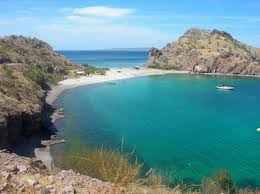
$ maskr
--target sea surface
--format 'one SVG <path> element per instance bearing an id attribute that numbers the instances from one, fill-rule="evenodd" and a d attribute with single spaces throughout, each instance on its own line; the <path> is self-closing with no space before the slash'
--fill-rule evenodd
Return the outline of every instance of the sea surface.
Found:
<path id="1" fill-rule="evenodd" d="M 60 54 L 63 55 L 72 61 L 77 64 L 87 64 L 92 65 L 98 67 L 125 67 L 140 66 L 145 64 L 145 63 L 148 59 L 148 55 L 149 55 L 148 51 L 56 51 Z"/>
<path id="2" fill-rule="evenodd" d="M 186 183 L 198 183 L 205 176 L 209 176 L 220 169 L 228 169 L 231 173 L 233 178 L 239 186 L 260 186 L 260 134 L 256 130 L 260 125 L 260 80 L 249 78 L 217 76 L 189 75 L 163 75 L 130 79 L 86 86 L 69 90 L 63 93 L 56 103 L 58 107 L 63 107 L 66 117 L 58 122 L 57 125 L 66 140 L 88 146 L 103 146 L 118 147 L 123 136 L 125 148 L 130 150 L 134 148 L 141 160 L 145 162 L 146 166 L 154 168 L 161 172 L 168 172 L 176 180 L 182 180 Z M 236 86 L 235 91 L 226 91 L 216 90 L 215 86 L 224 83 Z"/>

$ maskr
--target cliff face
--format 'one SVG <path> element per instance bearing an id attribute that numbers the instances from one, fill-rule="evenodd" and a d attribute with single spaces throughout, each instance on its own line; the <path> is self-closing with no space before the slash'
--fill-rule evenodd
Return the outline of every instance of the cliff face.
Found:
<path id="1" fill-rule="evenodd" d="M 37 39 L 26 38 L 21 36 L 11 36 L 0 39 L 0 147 L 9 148 L 23 135 L 29 135 L 42 128 L 42 114 L 44 107 L 45 90 L 48 89 L 48 84 L 56 82 L 71 70 L 81 68 L 55 53 L 49 45 Z"/>
<path id="2" fill-rule="evenodd" d="M 236 40 L 229 34 L 225 32 L 216 30 L 208 31 L 210 30 L 190 29 L 174 43 L 170 43 L 160 50 L 155 48 L 151 48 L 149 60 L 146 65 L 147 67 L 165 69 L 187 70 L 200 73 L 217 73 L 230 74 L 253 75 L 260 75 L 260 49 L 254 48 L 244 44 Z"/>

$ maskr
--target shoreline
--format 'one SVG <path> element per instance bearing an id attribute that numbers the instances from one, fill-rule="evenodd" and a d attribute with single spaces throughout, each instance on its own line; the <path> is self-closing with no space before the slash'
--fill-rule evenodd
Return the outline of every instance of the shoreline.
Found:
<path id="1" fill-rule="evenodd" d="M 127 79 L 141 77 L 157 75 L 174 74 L 191 74 L 191 72 L 189 71 L 164 70 L 158 69 L 153 69 L 144 67 L 140 67 L 140 69 L 136 69 L 129 67 L 126 68 L 110 68 L 106 73 L 106 75 L 95 75 L 83 76 L 76 78 L 67 79 L 60 82 L 58 86 L 53 86 L 50 91 L 48 91 L 46 98 L 46 103 L 50 104 L 48 105 L 53 105 L 54 103 L 63 92 L 69 89 L 94 84 L 103 83 L 111 81 L 114 81 Z"/>
<path id="2" fill-rule="evenodd" d="M 63 92 L 70 89 L 83 86 L 94 84 L 103 83 L 107 82 L 133 78 L 149 76 L 157 75 L 174 74 L 181 74 L 200 75 L 223 76 L 237 77 L 254 78 L 260 78 L 260 76 L 258 75 L 243 75 L 216 73 L 196 73 L 191 71 L 185 70 L 169 70 L 155 69 L 143 67 L 140 67 L 140 69 L 135 69 L 132 67 L 124 67 L 122 68 L 110 68 L 106 73 L 106 75 L 95 75 L 83 76 L 76 78 L 70 78 L 59 82 L 59 85 L 55 86 L 52 87 L 50 91 L 48 91 L 46 98 L 46 103 L 50 105 L 53 105 L 54 103 Z"/>

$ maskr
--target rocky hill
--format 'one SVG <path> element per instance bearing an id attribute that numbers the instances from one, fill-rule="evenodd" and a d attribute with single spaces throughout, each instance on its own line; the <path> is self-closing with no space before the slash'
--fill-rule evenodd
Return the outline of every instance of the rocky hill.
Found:
<path id="1" fill-rule="evenodd" d="M 260 75 L 260 49 L 251 47 L 240 42 L 235 39 L 229 34 L 225 32 L 216 30 L 208 31 L 210 30 L 190 29 L 175 42 L 167 44 L 165 47 L 160 50 L 155 48 L 151 48 L 149 60 L 146 65 L 147 67 L 165 69 L 187 70 L 199 73 L 217 73 L 230 74 L 253 75 Z"/>
<path id="2" fill-rule="evenodd" d="M 29 135 L 42 128 L 43 114 L 45 93 L 49 85 L 54 83 L 61 79 L 72 70 L 81 68 L 54 52 L 48 44 L 35 38 L 28 38 L 21 36 L 9 36 L 0 39 L 0 147 L 9 147 L 17 141 L 21 135 Z"/>

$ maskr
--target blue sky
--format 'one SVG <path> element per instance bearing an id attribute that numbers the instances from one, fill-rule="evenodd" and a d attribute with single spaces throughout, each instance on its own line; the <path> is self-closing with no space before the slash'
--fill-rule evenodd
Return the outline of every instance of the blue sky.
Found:
<path id="1" fill-rule="evenodd" d="M 150 47 L 153 46 L 158 47 L 162 47 L 168 42 L 174 41 L 188 29 L 192 27 L 225 30 L 241 41 L 260 48 L 260 0 L 200 0 L 161 0 L 157 1 L 139 0 L 7 0 L 0 0 L 0 36 L 13 34 L 30 36 L 39 38 L 50 43 L 56 49 L 76 50 L 110 48 Z"/>

